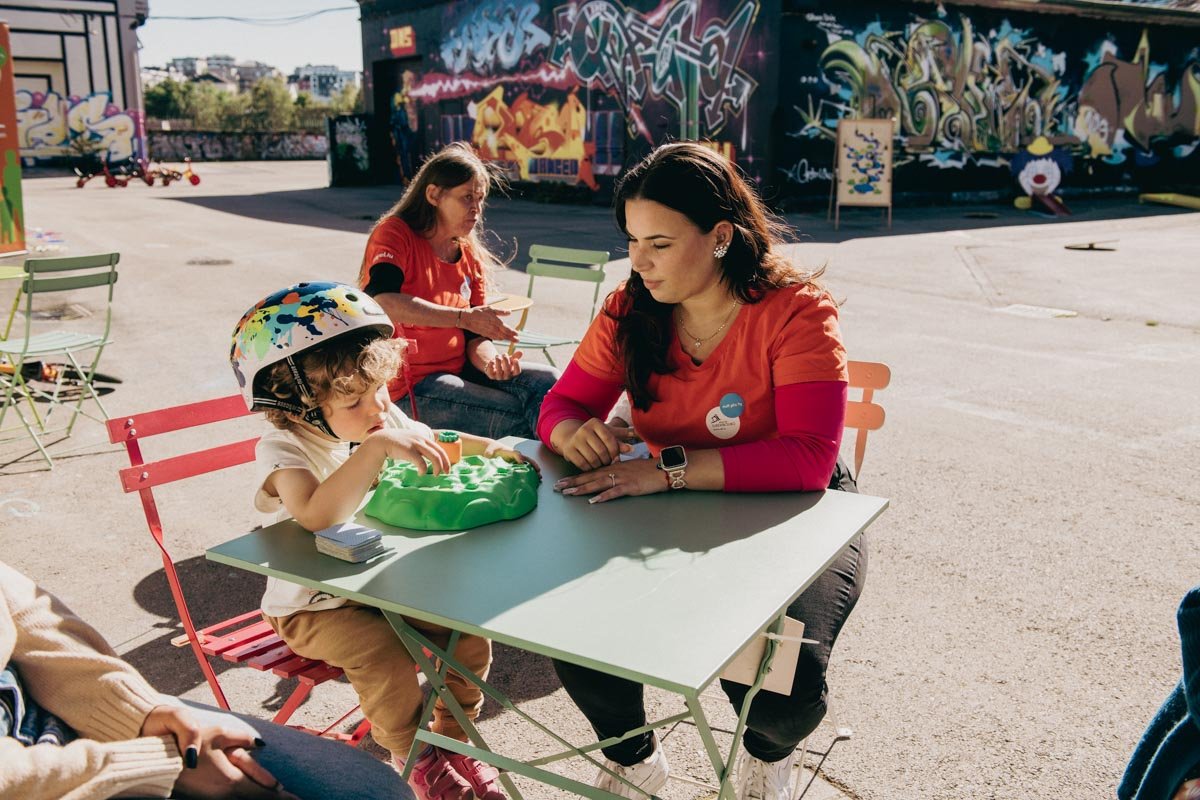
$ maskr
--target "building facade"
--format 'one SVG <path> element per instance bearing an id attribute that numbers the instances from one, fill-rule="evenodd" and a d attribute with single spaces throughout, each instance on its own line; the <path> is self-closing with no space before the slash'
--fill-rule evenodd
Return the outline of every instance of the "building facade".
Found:
<path id="1" fill-rule="evenodd" d="M 148 12 L 148 0 L 24 0 L 19 4 L 0 5 L 0 17 L 10 25 L 15 69 L 16 102 L 21 154 L 26 163 L 73 156 L 87 149 L 114 163 L 141 156 L 145 151 L 144 115 L 137 54 L 136 28 L 143 23 Z"/>
<path id="2" fill-rule="evenodd" d="M 999 197 L 1017 189 L 1009 162 L 1042 136 L 1071 160 L 1062 184 L 1065 193 L 1200 187 L 1200 14 L 1156 2 L 985 0 L 958 3 L 807 0 L 506 0 L 427 2 L 361 0 L 371 168 L 378 180 L 404 179 L 423 155 L 452 140 L 468 140 L 517 181 L 567 183 L 584 191 L 607 192 L 619 171 L 665 140 L 696 138 L 730 156 L 779 204 L 818 202 L 829 195 L 837 120 L 858 117 L 890 118 L 895 122 L 895 189 L 901 196 Z"/>

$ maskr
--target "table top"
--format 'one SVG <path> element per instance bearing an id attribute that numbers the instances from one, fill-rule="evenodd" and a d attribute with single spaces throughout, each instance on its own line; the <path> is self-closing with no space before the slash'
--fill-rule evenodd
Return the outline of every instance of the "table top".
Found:
<path id="1" fill-rule="evenodd" d="M 889 504 L 885 499 L 836 491 L 747 495 L 712 492 L 672 492 L 590 505 L 585 498 L 564 496 L 552 490 L 553 481 L 576 470 L 537 442 L 521 441 L 516 447 L 536 459 L 543 469 L 537 508 L 525 517 L 461 532 L 432 532 L 392 528 L 359 512 L 357 522 L 383 531 L 388 553 L 358 565 L 317 553 L 312 535 L 290 519 L 207 550 L 211 560 L 331 592 L 380 608 L 489 637 L 501 643 L 599 669 L 676 692 L 698 691 L 708 685 L 746 644 L 765 627 Z"/>

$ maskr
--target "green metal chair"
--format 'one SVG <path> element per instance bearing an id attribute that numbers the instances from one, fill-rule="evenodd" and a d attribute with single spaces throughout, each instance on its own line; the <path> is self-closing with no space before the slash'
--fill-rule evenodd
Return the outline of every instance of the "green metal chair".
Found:
<path id="1" fill-rule="evenodd" d="M 536 245 L 529 246 L 530 261 L 525 269 L 530 278 L 526 296 L 532 299 L 535 280 L 539 277 L 593 283 L 594 287 L 591 311 L 588 317 L 588 322 L 595 316 L 602 284 L 605 279 L 604 265 L 609 261 L 609 251 L 588 250 Z M 525 309 L 517 326 L 520 336 L 514 346 L 527 350 L 540 350 L 552 366 L 557 366 L 549 351 L 554 347 L 579 344 L 581 338 L 562 337 L 528 331 L 524 329 L 529 309 Z"/>
<path id="2" fill-rule="evenodd" d="M 40 453 L 52 469 L 53 461 L 43 445 L 41 436 L 53 432 L 69 436 L 80 414 L 104 423 L 108 415 L 93 385 L 93 378 L 104 348 L 110 341 L 113 288 L 117 279 L 118 252 L 84 256 L 26 260 L 24 267 L 26 274 L 21 286 L 24 303 L 24 335 L 0 341 L 0 357 L 11 365 L 13 371 L 0 374 L 0 388 L 5 393 L 0 407 L 0 430 L 9 407 L 13 410 Z M 61 328 L 33 333 L 34 296 L 107 286 L 103 329 L 87 331 Z M 73 403 L 61 396 L 66 370 L 59 371 L 50 392 L 29 383 L 23 366 L 48 357 L 64 358 L 71 366 L 78 389 Z M 33 425 L 21 410 L 19 403 L 27 400 L 31 405 L 36 399 L 50 404 L 43 421 L 34 415 Z M 50 430 L 46 427 L 53 413 L 59 406 L 71 406 L 70 419 L 63 429 Z M 95 417 L 82 409 L 84 400 L 89 398 L 97 404 L 103 419 Z"/>

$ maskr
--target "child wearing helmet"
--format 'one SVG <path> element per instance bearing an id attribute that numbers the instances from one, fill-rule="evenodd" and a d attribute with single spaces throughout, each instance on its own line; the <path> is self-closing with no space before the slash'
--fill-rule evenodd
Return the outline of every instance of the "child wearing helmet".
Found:
<path id="1" fill-rule="evenodd" d="M 381 307 L 361 290 L 334 283 L 302 283 L 272 293 L 246 312 L 234 330 L 230 360 L 249 409 L 264 412 L 274 427 L 256 445 L 257 481 L 255 507 L 276 521 L 290 516 L 313 532 L 351 518 L 388 458 L 411 461 L 419 471 L 446 472 L 451 466 L 429 427 L 408 417 L 388 399 L 387 383 L 397 372 L 402 357 L 400 340 L 391 339 L 394 327 Z M 412 658 L 379 610 L 269 577 L 262 603 L 264 617 L 295 653 L 343 668 L 373 726 L 373 737 L 402 766 L 414 743 L 422 700 Z M 466 756 L 426 747 L 417 754 L 410 782 L 421 800 L 503 800 L 495 769 Z M 454 655 L 483 679 L 491 662 L 491 643 L 482 637 L 462 633 Z M 472 719 L 482 707 L 483 695 L 475 685 L 449 671 L 445 682 Z M 460 433 L 464 453 L 524 461 L 520 454 L 490 439 Z M 465 740 L 462 728 L 439 701 L 432 726 L 437 733 Z M 445 646 L 450 630 L 409 618 L 408 623 Z"/>

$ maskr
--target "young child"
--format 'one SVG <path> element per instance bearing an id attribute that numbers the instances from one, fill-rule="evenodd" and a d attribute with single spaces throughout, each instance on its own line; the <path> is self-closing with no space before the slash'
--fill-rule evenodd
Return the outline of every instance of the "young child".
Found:
<path id="1" fill-rule="evenodd" d="M 291 517 L 312 532 L 351 518 L 377 478 L 387 458 L 411 461 L 423 472 L 427 460 L 436 475 L 451 468 L 429 427 L 407 417 L 390 401 L 386 384 L 397 372 L 402 356 L 389 319 L 377 302 L 355 288 L 333 283 L 302 283 L 271 294 L 246 312 L 234 330 L 230 360 L 250 410 L 263 412 L 275 428 L 262 437 L 255 451 L 258 468 L 255 508 L 276 520 Z M 411 657 L 379 609 L 271 578 L 261 604 L 265 618 L 295 653 L 340 667 L 357 693 L 376 742 L 390 751 L 394 762 L 402 768 L 414 741 L 422 700 Z M 420 800 L 469 800 L 473 792 L 479 800 L 504 800 L 494 768 L 467 757 L 427 746 L 417 754 L 410 781 Z M 490 640 L 463 633 L 455 651 L 456 659 L 485 679 L 491 660 Z M 521 455 L 490 439 L 460 433 L 464 455 L 498 456 L 513 461 L 525 461 Z M 445 676 L 452 693 L 473 720 L 482 706 L 482 692 L 452 671 Z M 437 733 L 462 740 L 468 738 L 439 699 L 432 726 Z M 443 646 L 449 641 L 448 629 L 408 618 L 408 623 Z"/>

